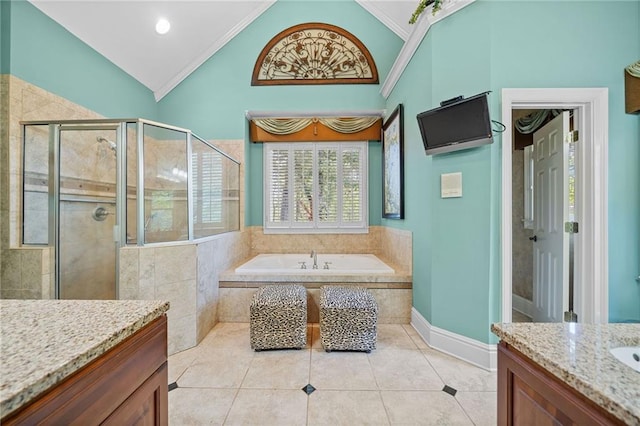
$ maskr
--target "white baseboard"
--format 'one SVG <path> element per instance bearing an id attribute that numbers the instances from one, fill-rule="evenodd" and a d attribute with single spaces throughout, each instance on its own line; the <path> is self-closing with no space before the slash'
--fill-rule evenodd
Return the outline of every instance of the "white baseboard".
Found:
<path id="1" fill-rule="evenodd" d="M 527 299 L 512 293 L 512 309 L 513 309 L 527 316 L 532 318 L 534 309 L 533 306 L 533 302 Z"/>
<path id="2" fill-rule="evenodd" d="M 497 370 L 497 346 L 494 344 L 488 344 L 433 326 L 414 308 L 412 308 L 411 315 L 411 324 L 418 333 L 429 346 L 443 352 L 487 370 L 493 371 Z"/>

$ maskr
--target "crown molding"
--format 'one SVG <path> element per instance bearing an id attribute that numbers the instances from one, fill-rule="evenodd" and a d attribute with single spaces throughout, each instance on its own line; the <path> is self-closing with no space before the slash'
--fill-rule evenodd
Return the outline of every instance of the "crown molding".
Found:
<path id="1" fill-rule="evenodd" d="M 403 46 L 390 71 L 382 85 L 380 92 L 385 99 L 387 99 L 400 78 L 406 67 L 412 58 L 423 39 L 432 25 L 441 20 L 476 1 L 474 0 L 443 0 L 441 9 L 433 17 L 432 10 L 433 6 L 427 7 L 420 16 L 408 38 Z"/>
<path id="2" fill-rule="evenodd" d="M 256 8 L 250 15 L 248 15 L 230 30 L 221 38 L 217 40 L 206 50 L 185 67 L 165 84 L 153 91 L 156 102 L 158 102 L 193 72 L 219 50 L 223 47 L 275 3 L 277 0 L 272 0 L 265 3 L 260 7 Z"/>
<path id="3" fill-rule="evenodd" d="M 371 0 L 355 0 L 359 5 L 381 22 L 388 28 L 406 42 L 409 36 L 409 32 L 408 32 L 393 19 L 379 8 L 375 6 Z"/>

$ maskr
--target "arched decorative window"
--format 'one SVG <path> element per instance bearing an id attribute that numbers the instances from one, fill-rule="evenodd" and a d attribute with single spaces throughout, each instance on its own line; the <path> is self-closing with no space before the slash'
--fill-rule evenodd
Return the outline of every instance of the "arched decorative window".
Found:
<path id="1" fill-rule="evenodd" d="M 379 80 L 376 65 L 368 50 L 361 41 L 352 34 L 339 27 L 323 23 L 304 23 L 285 29 L 269 41 L 260 54 L 254 67 L 252 78 L 252 85 L 290 85 L 339 84 L 377 84 Z"/>

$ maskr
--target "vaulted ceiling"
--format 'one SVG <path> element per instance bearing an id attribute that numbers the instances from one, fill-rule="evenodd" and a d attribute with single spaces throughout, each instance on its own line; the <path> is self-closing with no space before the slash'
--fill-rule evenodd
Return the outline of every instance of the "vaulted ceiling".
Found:
<path id="1" fill-rule="evenodd" d="M 277 0 L 242 0 L 191 1 L 185 0 L 162 1 L 70 0 L 28 0 L 34 5 L 73 34 L 151 90 L 158 101 L 273 4 Z M 358 4 L 378 19 L 406 42 L 412 29 L 407 22 L 417 4 L 417 0 L 355 0 Z M 171 30 L 165 35 L 158 35 L 154 29 L 158 18 L 167 18 L 171 24 Z"/>

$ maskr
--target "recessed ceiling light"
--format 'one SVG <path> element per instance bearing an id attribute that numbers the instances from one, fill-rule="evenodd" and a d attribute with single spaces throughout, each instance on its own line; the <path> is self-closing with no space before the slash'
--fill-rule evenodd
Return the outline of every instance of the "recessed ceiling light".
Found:
<path id="1" fill-rule="evenodd" d="M 171 26 L 169 21 L 163 18 L 162 18 L 157 21 L 155 28 L 156 32 L 161 35 L 165 34 L 170 30 L 170 26 Z"/>

